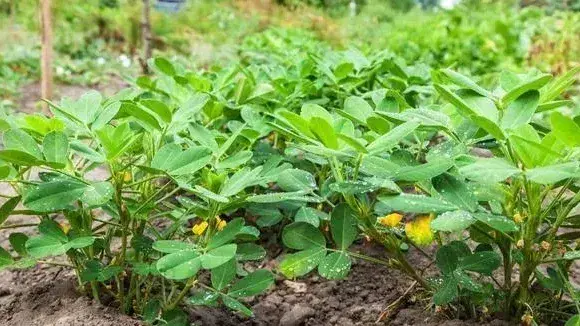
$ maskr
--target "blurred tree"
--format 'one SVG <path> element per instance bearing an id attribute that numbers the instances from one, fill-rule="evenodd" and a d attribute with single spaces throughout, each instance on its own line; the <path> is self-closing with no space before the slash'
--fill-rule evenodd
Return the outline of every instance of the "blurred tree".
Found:
<path id="1" fill-rule="evenodd" d="M 150 15 L 151 9 L 151 5 L 150 0 L 143 0 L 142 23 L 142 35 L 143 51 L 143 55 L 141 59 L 141 64 L 143 73 L 148 74 L 149 72 L 147 61 L 151 58 L 152 54 L 152 45 L 151 22 Z"/>
<path id="2" fill-rule="evenodd" d="M 51 0 L 40 0 L 41 37 L 41 95 L 43 99 L 51 99 L 53 90 L 53 73 L 52 69 L 53 53 L 52 12 Z M 43 111 L 48 111 L 47 105 L 43 103 Z"/>

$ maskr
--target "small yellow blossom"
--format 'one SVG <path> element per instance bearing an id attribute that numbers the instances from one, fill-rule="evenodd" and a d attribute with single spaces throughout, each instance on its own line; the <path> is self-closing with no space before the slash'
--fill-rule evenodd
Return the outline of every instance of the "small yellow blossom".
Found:
<path id="1" fill-rule="evenodd" d="M 533 321 L 534 319 L 532 315 L 528 313 L 526 313 L 521 317 L 522 325 L 527 326 L 529 326 L 533 324 Z"/>
<path id="2" fill-rule="evenodd" d="M 129 172 L 125 172 L 123 175 L 123 180 L 126 182 L 128 182 L 132 180 L 132 174 Z"/>
<path id="3" fill-rule="evenodd" d="M 550 243 L 546 241 L 542 241 L 540 244 L 541 247 L 543 251 L 547 251 L 546 252 L 551 250 L 552 248 L 551 244 Z"/>
<path id="4" fill-rule="evenodd" d="M 203 234 L 205 230 L 206 230 L 209 224 L 205 221 L 201 221 L 203 222 L 198 223 L 192 227 L 192 231 L 194 234 L 199 236 L 199 235 Z"/>
<path id="5" fill-rule="evenodd" d="M 408 222 L 405 226 L 406 235 L 408 236 L 411 241 L 418 245 L 428 245 L 433 241 L 434 237 L 430 224 L 434 217 L 433 215 L 423 215 L 415 218 L 412 222 Z"/>
<path id="6" fill-rule="evenodd" d="M 223 230 L 223 229 L 227 224 L 228 223 L 224 220 L 222 220 L 219 216 L 215 217 L 217 218 L 217 224 L 216 222 L 217 228 L 219 231 Z"/>
<path id="7" fill-rule="evenodd" d="M 71 227 L 70 224 L 69 224 L 65 222 L 61 223 L 60 222 L 60 227 L 65 234 L 69 234 L 67 233 L 69 232 Z"/>
<path id="8" fill-rule="evenodd" d="M 516 244 L 516 247 L 520 249 L 522 249 L 523 248 L 525 244 L 523 239 L 519 239 Z"/>
<path id="9" fill-rule="evenodd" d="M 403 217 L 404 216 L 398 213 L 392 213 L 378 219 L 378 222 L 382 225 L 388 227 L 394 227 L 398 225 L 401 221 Z"/>
<path id="10" fill-rule="evenodd" d="M 516 213 L 513 217 L 514 222 L 518 224 L 522 223 L 525 219 L 526 218 L 519 213 Z"/>

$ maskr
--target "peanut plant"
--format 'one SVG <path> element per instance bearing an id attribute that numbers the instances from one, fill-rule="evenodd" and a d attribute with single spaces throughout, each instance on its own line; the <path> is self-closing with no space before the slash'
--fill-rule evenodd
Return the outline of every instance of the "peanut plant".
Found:
<path id="1" fill-rule="evenodd" d="M 12 248 L 0 248 L 0 268 L 26 268 L 41 264 L 69 267 L 75 272 L 79 290 L 99 301 L 115 303 L 123 312 L 138 315 L 149 324 L 187 325 L 186 305 L 225 306 L 245 316 L 253 315 L 243 299 L 261 294 L 275 282 L 272 271 L 255 268 L 268 255 L 261 245 L 263 232 L 276 234 L 287 251 L 275 271 L 289 278 L 302 277 L 315 270 L 326 279 L 341 279 L 348 276 L 354 259 L 363 259 L 401 270 L 433 298 L 431 302 L 450 317 L 476 318 L 485 311 L 523 317 L 525 323 L 569 320 L 578 323 L 578 296 L 569 278 L 570 265 L 580 256 L 576 247 L 578 194 L 580 129 L 577 119 L 564 109 L 575 103 L 562 97 L 574 82 L 579 67 L 557 78 L 534 71 L 521 75 L 504 71 L 493 90 L 486 89 L 468 77 L 449 69 L 433 71 L 423 64 L 408 66 L 387 51 L 366 55 L 357 50 L 333 51 L 310 44 L 307 51 L 285 56 L 294 43 L 291 38 L 262 57 L 251 50 L 263 40 L 257 39 L 242 50 L 243 64 L 192 71 L 159 57 L 148 63 L 156 75 L 136 78 L 134 86 L 106 99 L 92 91 L 77 100 L 47 101 L 52 115 L 4 116 L 0 124 L 3 133 L 0 178 L 10 192 L 0 210 L 0 229 L 36 228 L 35 234 L 15 232 L 8 237 Z M 368 256 L 351 246 L 364 239 L 385 248 L 386 258 Z M 407 252 L 417 251 L 440 269 L 436 275 L 408 262 Z M 12 216 L 20 216 L 21 223 L 9 223 Z"/>

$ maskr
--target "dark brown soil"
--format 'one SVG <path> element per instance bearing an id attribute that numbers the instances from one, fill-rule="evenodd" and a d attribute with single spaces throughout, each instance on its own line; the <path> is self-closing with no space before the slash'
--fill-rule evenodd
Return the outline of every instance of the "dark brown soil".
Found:
<path id="1" fill-rule="evenodd" d="M 485 322 L 449 320 L 435 313 L 429 299 L 414 287 L 409 290 L 412 282 L 396 270 L 358 259 L 353 265 L 353 269 L 346 279 L 338 281 L 329 281 L 321 278 L 314 273 L 305 278 L 292 281 L 279 278 L 269 293 L 248 302 L 255 314 L 255 318 L 243 319 L 222 309 L 196 308 L 190 309 L 191 320 L 202 326 L 219 325 L 271 325 L 290 326 L 309 325 L 313 326 L 324 325 L 427 325 L 456 326 L 477 324 L 482 325 L 509 325 L 496 321 L 488 324 Z M 381 248 L 358 245 L 355 249 L 365 254 L 380 257 L 385 257 Z M 413 252 L 409 258 L 412 263 L 421 268 L 426 267 L 427 259 Z M 391 309 L 386 309 L 390 304 L 395 304 Z"/>

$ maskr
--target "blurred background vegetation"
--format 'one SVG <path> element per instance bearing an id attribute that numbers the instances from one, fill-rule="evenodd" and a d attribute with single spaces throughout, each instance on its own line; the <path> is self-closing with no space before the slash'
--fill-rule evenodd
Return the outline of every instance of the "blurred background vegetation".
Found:
<path id="1" fill-rule="evenodd" d="M 429 67 L 452 67 L 485 81 L 504 68 L 521 71 L 530 67 L 557 74 L 566 71 L 580 61 L 580 0 L 283 0 L 185 0 L 176 7 L 175 0 L 158 0 L 153 3 L 152 22 L 154 56 L 168 56 L 189 67 L 204 68 L 253 55 L 286 56 L 291 49 L 305 49 L 324 46 L 340 49 L 356 48 L 365 53 L 384 51 L 397 55 L 408 64 L 423 63 L 427 72 Z M 53 0 L 55 51 L 55 76 L 58 83 L 89 86 L 106 83 L 112 78 L 130 80 L 139 74 L 139 60 L 141 44 L 141 0 L 94 0 L 76 1 L 73 6 L 69 0 Z M 37 1 L 0 0 L 0 98 L 4 106 L 14 105 L 15 99 L 22 95 L 22 86 L 37 82 L 39 75 L 40 39 Z"/>

